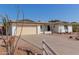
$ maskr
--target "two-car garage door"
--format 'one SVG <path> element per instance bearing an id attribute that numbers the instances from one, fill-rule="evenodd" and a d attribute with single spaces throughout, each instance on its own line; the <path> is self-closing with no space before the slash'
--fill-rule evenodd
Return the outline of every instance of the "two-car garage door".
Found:
<path id="1" fill-rule="evenodd" d="M 23 26 L 22 32 L 21 34 L 24 35 L 29 35 L 36 34 L 36 26 Z M 18 26 L 16 31 L 16 35 L 19 35 L 21 31 L 22 26 L 21 28 L 21 26 Z"/>

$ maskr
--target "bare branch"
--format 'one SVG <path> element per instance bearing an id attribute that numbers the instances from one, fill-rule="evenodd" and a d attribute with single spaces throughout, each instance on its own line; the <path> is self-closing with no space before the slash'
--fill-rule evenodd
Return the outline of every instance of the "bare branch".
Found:
<path id="1" fill-rule="evenodd" d="M 13 49 L 16 49 L 18 42 L 20 39 L 23 28 L 23 24 L 24 24 L 23 22 L 22 25 L 20 33 L 15 45 L 15 48 Z M 23 17 L 23 21 L 24 23 L 24 12 L 22 10 Z M 14 51 L 15 53 L 15 50 Z"/>

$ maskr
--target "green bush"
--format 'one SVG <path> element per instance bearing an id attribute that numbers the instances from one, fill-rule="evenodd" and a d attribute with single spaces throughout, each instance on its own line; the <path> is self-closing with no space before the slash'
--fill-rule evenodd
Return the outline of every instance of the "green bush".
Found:
<path id="1" fill-rule="evenodd" d="M 79 32 L 79 23 L 72 23 L 73 31 L 74 32 Z"/>

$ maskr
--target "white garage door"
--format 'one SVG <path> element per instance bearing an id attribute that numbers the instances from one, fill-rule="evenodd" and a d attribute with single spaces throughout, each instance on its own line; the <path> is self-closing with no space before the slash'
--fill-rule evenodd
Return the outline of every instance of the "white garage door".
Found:
<path id="1" fill-rule="evenodd" d="M 36 26 L 23 26 L 22 34 L 23 35 L 31 35 L 36 34 Z M 17 29 L 16 33 L 17 31 L 17 35 L 19 35 L 21 31 L 22 26 L 21 28 L 21 26 L 18 26 Z"/>

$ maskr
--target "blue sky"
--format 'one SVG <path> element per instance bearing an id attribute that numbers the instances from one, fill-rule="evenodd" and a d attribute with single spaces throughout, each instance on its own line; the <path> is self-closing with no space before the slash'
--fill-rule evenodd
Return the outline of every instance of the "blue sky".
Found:
<path id="1" fill-rule="evenodd" d="M 51 19 L 57 19 L 65 21 L 70 21 L 70 22 L 74 21 L 78 22 L 79 20 L 79 5 L 77 4 L 18 4 L 20 5 L 16 4 L 11 4 L 13 5 L 7 4 L 8 5 L 4 4 L 0 4 L 0 13 L 1 15 L 8 14 L 11 20 L 12 19 L 16 19 L 16 16 L 18 8 L 17 8 L 19 5 L 19 9 L 24 11 L 25 19 L 30 19 L 36 21 L 40 20 L 41 21 L 47 21 Z M 20 17 L 21 17 L 20 20 L 22 17 L 22 13 L 19 14 L 21 14 Z"/>

